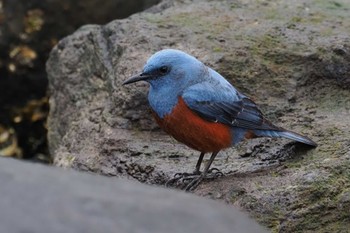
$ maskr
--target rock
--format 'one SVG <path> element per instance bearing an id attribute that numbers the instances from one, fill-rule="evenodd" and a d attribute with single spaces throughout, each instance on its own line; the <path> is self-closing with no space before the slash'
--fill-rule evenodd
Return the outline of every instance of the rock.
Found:
<path id="1" fill-rule="evenodd" d="M 220 232 L 240 233 L 267 232 L 251 219 L 241 212 L 219 203 L 172 190 L 146 186 L 135 182 L 120 179 L 116 179 L 53 168 L 37 164 L 31 164 L 9 159 L 0 158 L 0 231 L 9 233 L 30 232 L 42 233 L 53 232 L 107 232 L 143 232 L 162 233 L 167 232 L 172 233 L 179 232 L 201 232 L 205 233 Z"/>
<path id="2" fill-rule="evenodd" d="M 330 2 L 301 0 L 291 2 L 231 1 L 198 1 L 182 1 L 162 2 L 155 10 L 134 15 L 124 20 L 117 20 L 103 26 L 89 25 L 81 28 L 73 34 L 59 42 L 53 50 L 47 63 L 51 96 L 48 130 L 50 152 L 55 156 L 55 165 L 93 172 L 110 176 L 126 176 L 146 183 L 161 184 L 176 172 L 192 171 L 198 157 L 198 153 L 179 144 L 159 130 L 152 119 L 147 103 L 147 85 L 142 83 L 125 87 L 120 85 L 125 79 L 141 70 L 148 57 L 162 48 L 177 48 L 192 54 L 221 73 L 239 89 L 255 100 L 269 119 L 286 128 L 308 135 L 318 143 L 319 147 L 313 150 L 305 150 L 298 144 L 282 139 L 258 139 L 245 142 L 238 146 L 221 152 L 213 164 L 227 175 L 215 181 L 204 183 L 197 188 L 196 194 L 225 200 L 229 203 L 240 206 L 249 211 L 262 223 L 276 231 L 291 232 L 309 231 L 314 232 L 344 231 L 350 227 L 350 223 L 342 220 L 349 217 L 349 212 L 339 216 L 335 207 L 340 200 L 336 198 L 349 184 L 350 161 L 344 156 L 350 149 L 349 93 L 346 67 L 350 67 L 349 40 L 350 22 L 346 20 L 350 7 L 347 1 Z"/>

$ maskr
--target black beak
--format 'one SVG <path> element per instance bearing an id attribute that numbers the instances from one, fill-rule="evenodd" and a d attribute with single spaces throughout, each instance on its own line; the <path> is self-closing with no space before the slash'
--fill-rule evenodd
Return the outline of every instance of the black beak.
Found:
<path id="1" fill-rule="evenodd" d="M 147 74 L 141 73 L 140 74 L 133 76 L 128 79 L 122 83 L 122 85 L 126 85 L 132 83 L 134 83 L 140 81 L 145 81 L 153 76 Z"/>

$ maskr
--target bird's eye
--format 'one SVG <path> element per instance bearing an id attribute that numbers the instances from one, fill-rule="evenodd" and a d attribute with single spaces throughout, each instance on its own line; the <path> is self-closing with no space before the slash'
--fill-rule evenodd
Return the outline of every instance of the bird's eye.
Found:
<path id="1" fill-rule="evenodd" d="M 168 66 L 162 66 L 159 68 L 159 72 L 163 75 L 168 73 L 170 69 L 169 68 Z"/>

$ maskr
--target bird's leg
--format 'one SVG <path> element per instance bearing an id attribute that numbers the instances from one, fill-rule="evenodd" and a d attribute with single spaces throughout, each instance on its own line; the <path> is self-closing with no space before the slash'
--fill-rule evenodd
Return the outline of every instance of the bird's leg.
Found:
<path id="1" fill-rule="evenodd" d="M 196 164 L 195 169 L 192 173 L 177 173 L 176 172 L 175 177 L 178 176 L 184 177 L 196 175 L 200 175 L 201 174 L 200 169 L 205 153 L 203 152 L 202 151 L 198 159 Z"/>
<path id="2" fill-rule="evenodd" d="M 194 174 L 200 174 L 200 170 L 201 164 L 203 160 L 203 158 L 205 154 L 206 153 L 202 152 L 201 153 L 199 157 L 196 165 L 195 170 L 193 173 Z"/>
<path id="3" fill-rule="evenodd" d="M 219 152 L 213 152 L 208 163 L 207 163 L 203 172 L 198 177 L 194 179 L 186 186 L 185 190 L 188 191 L 193 191 L 200 183 L 206 176 L 208 172 L 211 165 L 215 158 L 218 153 Z"/>
<path id="4" fill-rule="evenodd" d="M 167 181 L 165 185 L 167 187 L 174 183 L 178 182 L 180 180 L 192 180 L 193 175 L 194 176 L 197 176 L 201 174 L 200 170 L 201 164 L 203 160 L 205 153 L 201 152 L 201 153 L 198 159 L 195 169 L 193 173 L 185 173 L 187 172 L 181 173 L 176 173 L 173 178 Z"/>

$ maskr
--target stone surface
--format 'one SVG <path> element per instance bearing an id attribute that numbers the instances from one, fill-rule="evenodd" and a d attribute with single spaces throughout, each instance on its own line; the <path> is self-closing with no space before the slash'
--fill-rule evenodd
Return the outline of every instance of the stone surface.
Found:
<path id="1" fill-rule="evenodd" d="M 49 232 L 56 233 L 65 232 L 86 233 L 90 232 L 147 233 L 162 233 L 166 232 L 173 233 L 195 232 L 210 233 L 214 232 L 241 233 L 268 232 L 241 212 L 225 205 L 184 193 L 148 186 L 134 182 L 120 179 L 116 179 L 53 168 L 37 164 L 30 164 L 15 160 L 0 158 L 0 231 L 8 233 L 19 233 L 26 232 L 45 233 Z"/>
<path id="2" fill-rule="evenodd" d="M 91 25 L 83 27 L 72 35 L 60 41 L 53 51 L 47 64 L 51 95 L 50 104 L 51 110 L 48 123 L 50 150 L 55 156 L 55 165 L 112 176 L 123 176 L 154 184 L 162 184 L 176 172 L 192 171 L 199 154 L 179 144 L 159 130 L 151 117 L 147 103 L 147 85 L 142 83 L 125 87 L 120 84 L 130 76 L 141 71 L 144 63 L 151 54 L 163 48 L 177 48 L 192 54 L 225 76 L 233 85 L 256 101 L 268 118 L 277 124 L 309 136 L 320 144 L 315 150 L 307 150 L 298 144 L 282 139 L 258 139 L 245 142 L 238 146 L 221 152 L 213 165 L 226 173 L 225 177 L 199 186 L 195 193 L 244 207 L 261 222 L 276 231 L 289 232 L 314 232 L 345 231 L 350 228 L 349 202 L 343 201 L 350 184 L 350 161 L 346 155 L 350 149 L 350 122 L 349 118 L 350 100 L 348 68 L 350 64 L 350 22 L 346 19 L 350 12 L 349 1 L 302 0 L 286 2 L 244 0 L 236 1 L 165 1 L 152 10 L 101 26 Z"/>

